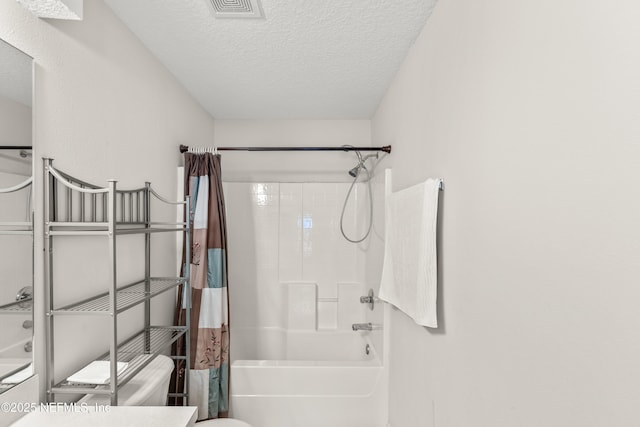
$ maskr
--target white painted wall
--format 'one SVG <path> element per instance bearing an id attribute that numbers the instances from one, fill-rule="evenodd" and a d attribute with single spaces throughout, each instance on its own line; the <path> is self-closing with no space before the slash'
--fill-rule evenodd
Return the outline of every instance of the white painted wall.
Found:
<path id="1" fill-rule="evenodd" d="M 117 178 L 122 187 L 137 186 L 145 180 L 151 181 L 159 192 L 168 196 L 176 194 L 175 167 L 181 162 L 177 147 L 181 143 L 200 145 L 209 143 L 213 139 L 214 121 L 186 92 L 175 79 L 142 45 L 100 0 L 85 1 L 84 20 L 73 22 L 37 19 L 15 1 L 0 1 L 0 37 L 33 57 L 36 64 L 35 74 L 34 137 L 36 184 L 41 182 L 41 156 L 52 157 L 60 169 L 91 182 L 104 183 L 110 178 Z M 101 350 L 106 328 L 93 321 L 60 323 L 60 328 L 68 330 L 56 344 L 58 375 L 64 376 Z M 61 264 L 63 274 L 84 275 L 84 279 L 58 283 L 58 297 L 62 301 L 93 293 L 99 287 L 104 267 L 89 254 L 103 250 L 91 243 L 84 244 L 79 255 L 77 242 Z M 172 235 L 155 239 L 154 274 L 173 274 L 175 253 Z M 43 293 L 42 256 L 35 257 L 37 312 L 44 313 L 42 297 Z M 37 371 L 43 372 L 43 315 L 36 320 Z M 159 321 L 172 319 L 173 314 L 172 295 L 158 301 Z M 36 205 L 36 254 L 42 254 L 42 208 Z M 123 241 L 123 263 L 130 262 L 129 255 L 140 253 L 141 242 Z M 122 333 L 126 334 L 139 319 L 138 312 L 127 316 Z M 124 270 L 124 277 L 135 275 L 142 268 L 130 266 Z M 42 199 L 42 189 L 38 184 L 35 199 L 39 204 Z M 175 211 L 169 208 L 166 214 L 171 219 Z M 97 280 L 86 280 L 94 274 Z"/>
<path id="2" fill-rule="evenodd" d="M 638 424 L 637 385 L 640 381 L 640 317 L 637 312 L 640 241 L 638 189 L 640 148 L 640 59 L 636 42 L 640 39 L 640 3 L 628 0 L 613 2 L 470 0 L 441 0 L 389 89 L 372 122 L 373 144 L 394 144 L 386 165 L 393 168 L 395 191 L 431 176 L 445 178 L 445 191 L 441 194 L 440 288 L 440 329 L 430 330 L 417 326 L 401 312 L 391 310 L 390 423 L 392 427 L 529 426 L 617 426 Z"/>
<path id="3" fill-rule="evenodd" d="M 31 145 L 32 139 L 32 128 L 31 107 L 19 103 L 3 96 L 0 96 L 0 146 L 9 145 Z"/>

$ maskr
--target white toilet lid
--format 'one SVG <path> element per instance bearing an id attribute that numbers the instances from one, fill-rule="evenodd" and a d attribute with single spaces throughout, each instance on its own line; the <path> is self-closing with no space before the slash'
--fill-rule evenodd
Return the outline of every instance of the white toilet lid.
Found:
<path id="1" fill-rule="evenodd" d="M 248 423 L 239 420 L 228 418 L 220 418 L 216 419 L 209 420 L 195 424 L 199 427 L 252 427 Z"/>

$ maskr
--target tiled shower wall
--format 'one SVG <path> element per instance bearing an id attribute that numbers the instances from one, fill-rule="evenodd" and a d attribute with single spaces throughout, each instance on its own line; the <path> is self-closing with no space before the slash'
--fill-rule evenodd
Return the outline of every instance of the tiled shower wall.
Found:
<path id="1" fill-rule="evenodd" d="M 323 333 L 338 330 L 350 330 L 352 323 L 365 321 L 365 306 L 359 302 L 359 297 L 365 294 L 364 277 L 364 254 L 359 246 L 346 241 L 340 233 L 340 214 L 350 183 L 248 183 L 226 182 L 224 186 L 227 213 L 231 326 L 234 336 L 232 351 L 234 359 L 252 359 L 265 357 L 257 354 L 260 328 Z M 365 184 L 356 184 L 345 212 L 344 229 L 352 237 L 361 236 L 368 221 L 368 202 Z"/>

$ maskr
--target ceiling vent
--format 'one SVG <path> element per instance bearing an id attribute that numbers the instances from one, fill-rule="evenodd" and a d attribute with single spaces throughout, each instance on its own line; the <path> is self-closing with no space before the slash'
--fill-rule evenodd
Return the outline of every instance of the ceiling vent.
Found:
<path id="1" fill-rule="evenodd" d="M 262 18 L 264 17 L 259 0 L 208 0 L 215 18 Z"/>

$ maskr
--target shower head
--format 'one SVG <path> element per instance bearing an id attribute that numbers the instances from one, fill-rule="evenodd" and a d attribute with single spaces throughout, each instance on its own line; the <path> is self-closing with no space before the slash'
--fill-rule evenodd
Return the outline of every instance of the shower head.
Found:
<path id="1" fill-rule="evenodd" d="M 355 167 L 348 171 L 349 175 L 355 178 L 359 175 L 360 168 L 364 166 L 364 162 L 362 154 L 358 151 L 354 151 L 358 159 L 358 163 Z"/>
<path id="2" fill-rule="evenodd" d="M 378 154 L 371 154 L 363 157 L 359 151 L 355 152 L 358 157 L 358 164 L 353 168 L 348 171 L 349 175 L 352 177 L 356 178 L 360 172 L 360 169 L 364 168 L 366 170 L 365 162 L 368 158 L 373 157 L 378 158 Z"/>

